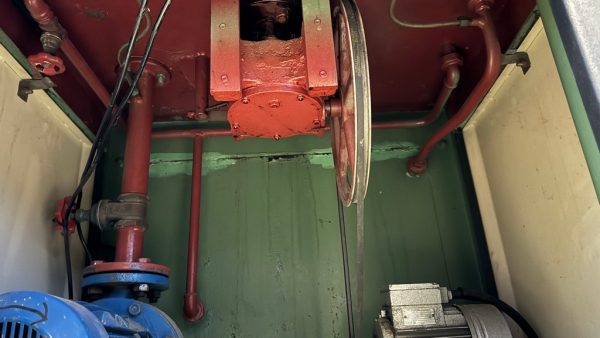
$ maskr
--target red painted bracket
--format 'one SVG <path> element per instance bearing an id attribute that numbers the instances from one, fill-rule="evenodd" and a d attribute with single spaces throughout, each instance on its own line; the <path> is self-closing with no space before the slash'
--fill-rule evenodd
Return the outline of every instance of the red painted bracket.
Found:
<path id="1" fill-rule="evenodd" d="M 303 33 L 305 44 L 305 55 L 306 59 L 309 95 L 321 97 L 335 94 L 338 85 L 336 61 L 336 57 L 334 45 L 332 25 L 332 15 L 329 0 L 302 0 L 303 20 Z"/>
<path id="2" fill-rule="evenodd" d="M 239 0 L 211 0 L 211 25 L 210 92 L 216 101 L 233 101 L 241 99 L 242 95 L 241 88 L 240 57 L 240 7 Z"/>

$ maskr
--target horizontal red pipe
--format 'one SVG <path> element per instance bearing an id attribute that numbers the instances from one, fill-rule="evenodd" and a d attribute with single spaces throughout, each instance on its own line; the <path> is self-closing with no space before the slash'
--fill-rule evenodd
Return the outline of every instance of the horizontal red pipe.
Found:
<path id="1" fill-rule="evenodd" d="M 191 321 L 198 321 L 204 316 L 204 305 L 199 301 L 197 293 L 198 261 L 199 233 L 199 221 L 200 213 L 201 191 L 202 161 L 202 136 L 195 136 L 194 141 L 192 171 L 192 188 L 190 203 L 190 213 L 188 243 L 187 268 L 186 290 L 184 297 L 184 315 L 186 320 Z"/>
<path id="2" fill-rule="evenodd" d="M 219 129 L 189 129 L 187 130 L 175 130 L 157 131 L 153 132 L 152 137 L 155 139 L 166 139 L 187 138 L 198 137 L 196 136 L 205 137 L 232 136 L 230 129 Z"/>
<path id="3" fill-rule="evenodd" d="M 501 63 L 501 49 L 490 13 L 490 7 L 487 1 L 484 0 L 480 1 L 471 1 L 477 4 L 475 10 L 479 17 L 472 21 L 472 26 L 480 28 L 483 35 L 487 52 L 487 58 L 484 72 L 480 80 L 456 114 L 449 119 L 433 136 L 431 136 L 421 148 L 419 153 L 414 157 L 410 158 L 408 162 L 408 169 L 409 173 L 416 175 L 423 173 L 427 167 L 427 158 L 433 149 L 435 145 L 465 121 L 489 91 L 500 73 Z"/>
<path id="4" fill-rule="evenodd" d="M 61 50 L 104 105 L 108 106 L 111 96 L 88 64 L 68 37 L 65 37 L 61 44 Z M 24 0 L 24 4 L 34 19 L 44 31 L 54 33 L 63 30 L 52 10 L 44 0 Z M 65 36 L 67 34 L 60 34 Z"/>
<path id="5" fill-rule="evenodd" d="M 132 99 L 129 105 L 129 113 L 122 183 L 122 193 L 134 193 L 147 195 L 148 187 L 150 152 L 150 147 L 152 136 L 152 99 L 154 83 L 154 76 L 148 73 L 143 73 L 138 84 L 139 95 Z M 115 261 L 133 262 L 138 260 L 142 254 L 144 227 L 139 225 L 127 225 L 117 230 L 117 235 L 115 255 Z"/>

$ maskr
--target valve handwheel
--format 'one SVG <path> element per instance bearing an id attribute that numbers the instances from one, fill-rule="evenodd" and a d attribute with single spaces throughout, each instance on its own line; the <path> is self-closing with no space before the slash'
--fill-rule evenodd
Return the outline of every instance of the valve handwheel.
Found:
<path id="1" fill-rule="evenodd" d="M 331 103 L 331 119 L 332 147 L 335 171 L 339 196 L 346 207 L 365 198 L 367 190 L 370 166 L 371 132 L 371 110 L 369 72 L 365 37 L 362 21 L 356 4 L 351 0 L 340 0 L 334 11 L 334 36 L 338 61 L 338 76 L 339 82 L 338 91 Z"/>
<path id="2" fill-rule="evenodd" d="M 48 76 L 52 76 L 60 74 L 65 71 L 65 67 L 62 59 L 58 57 L 44 52 L 32 55 L 27 58 L 32 67 L 41 73 Z"/>

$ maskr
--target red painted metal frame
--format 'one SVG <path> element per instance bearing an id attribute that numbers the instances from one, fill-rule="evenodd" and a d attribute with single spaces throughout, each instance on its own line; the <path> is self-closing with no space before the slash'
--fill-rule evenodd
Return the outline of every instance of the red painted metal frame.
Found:
<path id="1" fill-rule="evenodd" d="M 329 0 L 302 0 L 304 51 L 306 63 L 309 95 L 316 97 L 330 96 L 335 94 L 338 85 L 336 59 L 333 37 L 332 18 Z"/>
<path id="2" fill-rule="evenodd" d="M 478 14 L 478 18 L 472 21 L 472 26 L 480 28 L 483 35 L 487 51 L 486 64 L 484 72 L 479 82 L 455 115 L 454 115 L 421 147 L 420 151 L 416 156 L 409 159 L 408 164 L 408 170 L 410 174 L 417 175 L 423 173 L 427 167 L 427 158 L 433 149 L 435 145 L 465 121 L 465 120 L 473 111 L 486 94 L 489 92 L 500 72 L 501 62 L 501 51 L 495 28 L 490 13 L 491 7 L 494 1 L 490 0 L 469 0 L 469 6 L 474 12 Z"/>
<path id="3" fill-rule="evenodd" d="M 241 83 L 240 56 L 240 7 L 239 0 L 211 0 L 211 36 L 210 40 L 211 48 L 211 61 L 210 94 L 218 101 L 234 101 L 242 98 Z"/>
<path id="4" fill-rule="evenodd" d="M 110 95 L 99 79 L 91 68 L 68 37 L 65 37 L 61 44 L 61 50 L 105 106 L 109 105 L 110 99 Z M 44 31 L 58 30 L 60 26 L 57 19 L 52 10 L 44 0 L 25 0 L 24 3 L 32 16 Z"/>
<path id="5" fill-rule="evenodd" d="M 128 121 L 127 138 L 124 159 L 122 186 L 122 193 L 134 193 L 147 195 L 148 186 L 150 151 L 150 146 L 152 135 L 152 101 L 155 78 L 150 73 L 144 72 L 140 79 L 138 86 L 140 94 L 131 100 L 130 105 Z M 142 254 L 144 227 L 140 225 L 127 225 L 117 229 L 115 260 L 125 262 L 133 262 L 140 258 Z"/>

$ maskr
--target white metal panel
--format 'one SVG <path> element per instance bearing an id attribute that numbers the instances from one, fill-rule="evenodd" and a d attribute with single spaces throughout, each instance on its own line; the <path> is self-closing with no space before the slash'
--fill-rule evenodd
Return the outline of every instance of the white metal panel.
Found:
<path id="1" fill-rule="evenodd" d="M 39 90 L 30 96 L 27 104 L 16 95 L 19 79 L 30 77 L 5 48 L 0 45 L 0 292 L 15 290 L 37 290 L 59 295 L 66 295 L 65 263 L 62 238 L 59 232 L 55 231 L 51 220 L 57 207 L 57 200 L 71 193 L 76 185 L 80 170 L 90 149 L 90 142 L 45 92 Z M 75 235 L 70 239 L 75 283 L 79 285 L 83 260 L 82 249 Z M 84 202 L 89 201 L 89 189 L 87 189 Z"/>
<path id="2" fill-rule="evenodd" d="M 517 306 L 543 337 L 597 337 L 600 330 L 600 297 L 596 294 L 600 273 L 600 208 L 545 33 L 540 20 L 528 35 L 521 48 L 529 53 L 533 65 L 526 76 L 516 66 L 508 66 L 464 130 L 466 145 L 495 276 L 501 298 Z"/>

